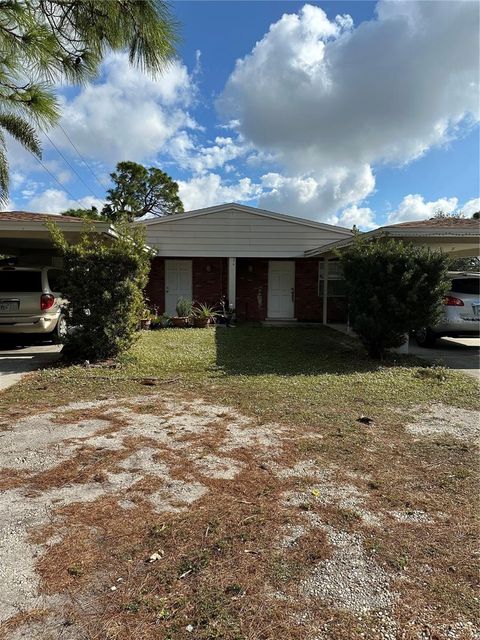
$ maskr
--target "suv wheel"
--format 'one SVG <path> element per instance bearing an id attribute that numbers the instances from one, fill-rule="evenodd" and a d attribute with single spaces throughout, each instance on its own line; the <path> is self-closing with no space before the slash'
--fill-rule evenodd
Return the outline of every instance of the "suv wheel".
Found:
<path id="1" fill-rule="evenodd" d="M 417 344 L 422 347 L 432 347 L 436 344 L 437 336 L 430 328 L 426 327 L 420 329 L 415 332 L 415 336 Z"/>
<path id="2" fill-rule="evenodd" d="M 62 344 L 67 334 L 67 323 L 64 315 L 60 315 L 56 326 L 52 334 L 52 339 L 55 344 Z"/>

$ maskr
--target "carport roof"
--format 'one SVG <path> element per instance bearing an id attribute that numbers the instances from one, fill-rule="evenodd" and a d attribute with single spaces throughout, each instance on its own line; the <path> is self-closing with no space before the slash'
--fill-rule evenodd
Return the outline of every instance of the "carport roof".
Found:
<path id="1" fill-rule="evenodd" d="M 70 216 L 61 216 L 57 214 L 52 214 L 17 211 L 6 211 L 4 212 L 0 212 L 0 221 L 30 221 L 38 223 L 47 219 L 60 220 L 66 222 L 73 222 L 78 223 L 79 219 L 78 217 Z"/>
<path id="2" fill-rule="evenodd" d="M 387 225 L 361 234 L 361 238 L 390 237 L 437 249 L 441 249 L 452 256 L 477 256 L 480 252 L 480 222 L 474 219 L 454 218 L 433 218 L 428 220 L 411 221 L 392 225 Z M 306 257 L 327 256 L 335 251 L 340 250 L 348 246 L 353 242 L 353 238 L 346 238 L 305 252 Z"/>
<path id="3" fill-rule="evenodd" d="M 80 238 L 86 227 L 85 220 L 77 217 L 19 211 L 0 212 L 0 253 L 20 250 L 24 252 L 28 250 L 52 250 L 53 246 L 50 233 L 45 223 L 49 221 L 54 221 L 65 235 L 68 241 L 75 242 Z M 93 220 L 88 220 L 88 224 L 95 232 L 112 239 L 117 237 L 116 231 L 109 222 Z"/>
<path id="4" fill-rule="evenodd" d="M 479 221 L 471 218 L 441 217 L 424 220 L 409 221 L 387 226 L 383 228 L 404 228 L 409 227 L 418 228 L 422 227 L 434 229 L 437 228 L 455 228 L 476 229 L 477 233 L 480 226 Z"/>

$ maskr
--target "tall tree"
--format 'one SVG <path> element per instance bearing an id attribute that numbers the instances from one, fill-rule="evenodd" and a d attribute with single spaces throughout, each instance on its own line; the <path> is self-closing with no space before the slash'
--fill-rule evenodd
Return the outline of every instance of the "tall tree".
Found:
<path id="1" fill-rule="evenodd" d="M 110 175 L 115 186 L 107 192 L 107 203 L 102 212 L 107 217 L 113 221 L 124 216 L 131 220 L 149 214 L 159 217 L 184 212 L 183 204 L 178 194 L 178 184 L 164 172 L 155 167 L 147 168 L 140 164 L 128 160 L 117 164 L 116 170 Z"/>
<path id="2" fill-rule="evenodd" d="M 41 156 L 38 128 L 51 126 L 58 121 L 60 110 L 54 92 L 54 85 L 60 82 L 83 83 L 95 77 L 105 53 L 109 50 L 128 50 L 131 63 L 151 73 L 160 72 L 173 57 L 176 40 L 176 25 L 171 16 L 166 3 L 160 0 L 0 0 L 0 201 L 5 201 L 8 194 L 8 164 L 4 132 L 8 133 L 36 156 Z"/>

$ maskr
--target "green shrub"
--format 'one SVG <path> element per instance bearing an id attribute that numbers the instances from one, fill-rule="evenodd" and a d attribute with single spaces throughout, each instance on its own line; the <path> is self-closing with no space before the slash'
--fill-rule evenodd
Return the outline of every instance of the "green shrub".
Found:
<path id="1" fill-rule="evenodd" d="M 139 228 L 131 228 L 125 225 L 118 229 L 118 239 L 108 242 L 88 224 L 79 244 L 70 244 L 55 224 L 50 224 L 49 228 L 55 245 L 61 253 L 64 263 L 62 294 L 69 302 L 66 310 L 67 320 L 71 328 L 66 337 L 63 352 L 65 358 L 71 361 L 98 360 L 114 357 L 131 346 L 134 340 L 139 320 L 145 307 L 143 291 L 146 284 L 150 267 L 150 255 L 145 246 L 142 233 Z"/>
<path id="2" fill-rule="evenodd" d="M 447 275 L 448 257 L 440 252 L 382 237 L 369 241 L 360 237 L 340 256 L 347 287 L 350 320 L 353 328 L 372 358 L 382 358 L 388 348 L 401 346 L 406 333 L 434 324 L 441 313 L 441 300 L 449 288 Z"/>

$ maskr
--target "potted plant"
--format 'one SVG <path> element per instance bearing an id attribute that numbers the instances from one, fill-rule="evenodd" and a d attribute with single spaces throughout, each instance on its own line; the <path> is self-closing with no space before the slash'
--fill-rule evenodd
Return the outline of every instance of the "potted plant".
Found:
<path id="1" fill-rule="evenodd" d="M 154 315 L 148 308 L 145 308 L 142 314 L 142 316 L 140 320 L 140 330 L 150 330 L 152 321 L 155 317 L 155 313 Z"/>
<path id="2" fill-rule="evenodd" d="M 205 328 L 218 314 L 214 307 L 211 307 L 205 304 L 197 303 L 197 305 L 193 311 L 193 321 L 194 327 L 201 328 Z"/>
<path id="3" fill-rule="evenodd" d="M 193 305 L 192 301 L 185 298 L 179 298 L 177 302 L 176 309 L 177 315 L 172 317 L 171 320 L 175 327 L 187 327 L 189 323 L 192 313 L 192 309 Z"/>
<path id="4" fill-rule="evenodd" d="M 157 330 L 160 329 L 166 328 L 170 326 L 171 326 L 171 318 L 165 312 L 164 314 L 158 315 L 153 319 L 152 320 L 151 325 L 151 329 Z"/>

